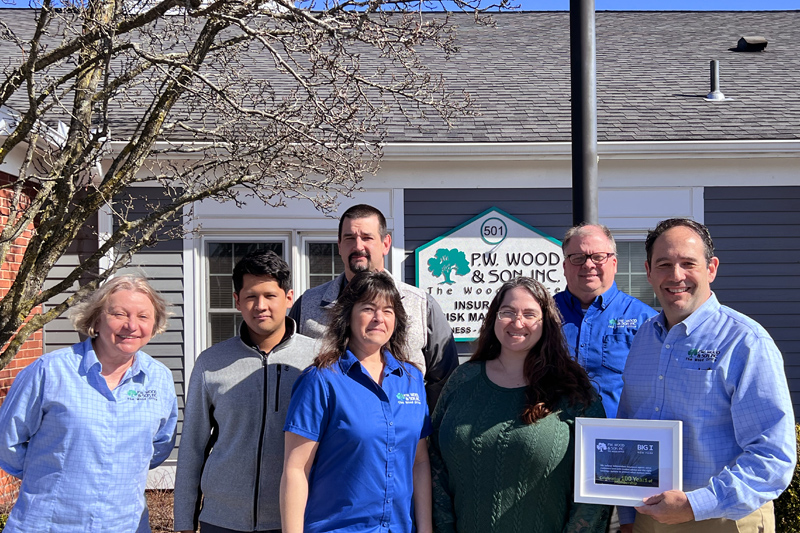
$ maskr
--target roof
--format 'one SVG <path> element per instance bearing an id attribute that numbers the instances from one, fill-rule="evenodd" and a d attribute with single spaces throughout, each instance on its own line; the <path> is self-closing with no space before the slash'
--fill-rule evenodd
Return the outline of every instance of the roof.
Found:
<path id="1" fill-rule="evenodd" d="M 800 138 L 800 11 L 744 12 L 602 12 L 596 14 L 598 126 L 598 141 L 786 140 Z M 569 12 L 515 12 L 494 14 L 495 26 L 475 25 L 472 15 L 456 14 L 450 18 L 458 27 L 457 42 L 461 50 L 446 61 L 440 54 L 427 58 L 431 69 L 443 73 L 449 90 L 467 90 L 476 102 L 477 116 L 460 118 L 451 130 L 434 118 L 418 126 L 409 126 L 401 116 L 389 117 L 387 142 L 565 142 L 570 140 L 570 93 Z M 721 90 L 729 99 L 722 102 L 705 101 L 709 90 L 709 60 L 719 59 Z M 24 28 L 33 24 L 30 9 L 1 9 L 0 18 L 11 27 Z M 765 51 L 750 53 L 732 51 L 743 35 L 762 35 L 770 41 Z M 254 65 L 254 72 L 267 72 L 267 66 Z"/>
<path id="2" fill-rule="evenodd" d="M 800 11 L 782 12 L 597 12 L 596 17 L 598 141 L 614 141 L 770 139 L 800 139 Z M 460 53 L 443 65 L 449 88 L 464 88 L 474 96 L 482 116 L 461 120 L 451 132 L 441 128 L 418 130 L 396 126 L 390 137 L 398 141 L 480 142 L 541 142 L 570 140 L 570 95 L 569 12 L 526 12 L 493 15 L 497 27 L 489 28 L 474 25 L 463 18 L 459 30 Z M 720 60 L 720 88 L 729 100 L 714 103 L 704 99 L 710 91 L 709 60 Z M 731 51 L 743 35 L 762 35 L 770 41 L 765 51 L 749 53 Z"/>

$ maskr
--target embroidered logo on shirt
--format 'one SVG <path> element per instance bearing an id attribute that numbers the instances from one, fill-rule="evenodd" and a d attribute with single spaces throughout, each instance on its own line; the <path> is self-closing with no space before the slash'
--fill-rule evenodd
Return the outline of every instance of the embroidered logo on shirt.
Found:
<path id="1" fill-rule="evenodd" d="M 399 405 L 420 405 L 421 401 L 418 393 L 397 393 L 396 396 Z"/>
<path id="2" fill-rule="evenodd" d="M 141 391 L 131 390 L 128 391 L 127 394 L 129 400 L 137 401 L 150 400 L 158 400 L 157 394 L 157 390 L 152 389 L 152 390 Z"/>
<path id="3" fill-rule="evenodd" d="M 717 350 L 695 349 L 689 349 L 687 356 L 686 361 L 697 362 L 707 362 L 714 363 L 721 351 Z"/>
<path id="4" fill-rule="evenodd" d="M 626 319 L 621 317 L 616 319 L 609 319 L 609 328 L 634 328 L 638 326 L 638 318 L 634 318 Z"/>

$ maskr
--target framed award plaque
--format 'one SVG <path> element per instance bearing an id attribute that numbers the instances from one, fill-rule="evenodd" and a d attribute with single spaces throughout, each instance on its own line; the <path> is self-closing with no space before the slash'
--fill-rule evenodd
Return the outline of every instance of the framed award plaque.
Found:
<path id="1" fill-rule="evenodd" d="M 575 418 L 575 461 L 574 498 L 576 502 L 626 506 L 640 506 L 644 498 L 672 489 L 682 490 L 682 421 L 648 420 Z"/>

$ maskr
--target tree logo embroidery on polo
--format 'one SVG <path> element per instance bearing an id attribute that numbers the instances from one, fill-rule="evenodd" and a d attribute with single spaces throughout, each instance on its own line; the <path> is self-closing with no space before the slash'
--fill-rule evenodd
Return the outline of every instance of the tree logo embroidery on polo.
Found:
<path id="1" fill-rule="evenodd" d="M 721 351 L 717 350 L 697 349 L 695 348 L 688 351 L 686 360 L 694 362 L 716 362 L 717 358 Z"/>
<path id="2" fill-rule="evenodd" d="M 421 401 L 418 393 L 397 393 L 396 396 L 399 405 L 420 405 Z"/>
<path id="3" fill-rule="evenodd" d="M 638 325 L 638 318 L 631 318 L 627 319 L 622 317 L 615 319 L 610 319 L 608 327 L 613 329 L 620 328 L 636 328 Z"/>
<path id="4" fill-rule="evenodd" d="M 150 400 L 158 400 L 157 390 L 153 389 L 149 390 L 143 391 L 130 390 L 126 393 L 129 400 L 137 401 Z"/>

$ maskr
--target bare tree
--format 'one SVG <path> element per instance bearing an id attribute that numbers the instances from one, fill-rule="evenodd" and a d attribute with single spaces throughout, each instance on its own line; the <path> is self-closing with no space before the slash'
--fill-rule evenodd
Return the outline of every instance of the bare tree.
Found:
<path id="1" fill-rule="evenodd" d="M 0 368 L 5 367 L 28 337 L 97 287 L 103 280 L 128 263 L 135 252 L 152 243 L 195 202 L 208 198 L 236 201 L 242 191 L 268 205 L 280 205 L 288 198 L 307 198 L 323 211 L 333 209 L 336 196 L 355 191 L 364 173 L 376 171 L 386 118 L 391 113 L 421 124 L 432 120 L 445 127 L 454 116 L 470 111 L 468 94 L 450 94 L 419 52 L 447 56 L 454 51 L 452 30 L 446 13 L 427 14 L 428 4 L 379 0 L 328 0 L 296 3 L 289 0 L 88 0 L 56 6 L 47 0 L 37 9 L 0 13 L 0 49 L 6 61 L 0 92 L 0 103 L 6 113 L 6 137 L 0 148 L 0 162 L 21 161 L 17 175 L 5 185 L 7 195 L 18 200 L 27 192 L 29 203 L 12 202 L 0 239 L 0 263 L 5 263 L 16 239 L 33 228 L 16 280 L 0 302 Z M 116 225 L 97 250 L 54 286 L 45 286 L 49 271 L 100 209 L 113 209 Z M 143 217 L 131 217 L 126 192 L 141 182 L 161 186 L 165 200 L 153 205 Z M 482 22 L 479 0 L 457 0 L 450 6 L 475 12 L 475 22 Z M 36 307 L 77 286 L 77 291 L 43 313 L 33 313 Z M 105 257 L 109 268 L 98 268 Z"/>

